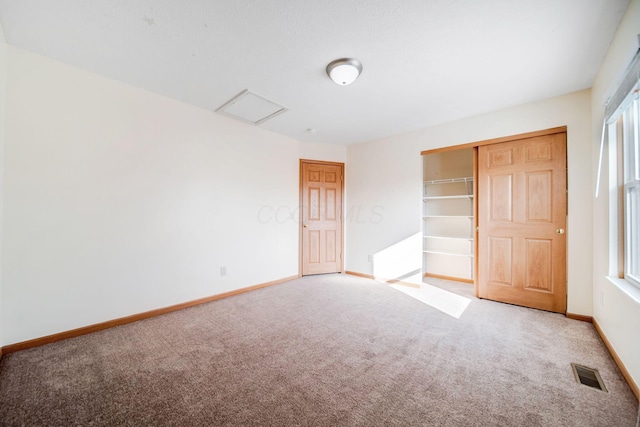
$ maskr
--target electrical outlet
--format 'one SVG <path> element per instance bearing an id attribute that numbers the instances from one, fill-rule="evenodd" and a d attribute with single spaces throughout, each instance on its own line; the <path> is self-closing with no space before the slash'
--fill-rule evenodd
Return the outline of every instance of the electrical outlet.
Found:
<path id="1" fill-rule="evenodd" d="M 226 266 L 221 266 L 220 269 L 220 276 L 226 276 L 227 272 L 227 270 Z"/>
<path id="2" fill-rule="evenodd" d="M 373 262 L 373 255 L 369 254 L 371 255 L 368 255 L 368 262 Z"/>

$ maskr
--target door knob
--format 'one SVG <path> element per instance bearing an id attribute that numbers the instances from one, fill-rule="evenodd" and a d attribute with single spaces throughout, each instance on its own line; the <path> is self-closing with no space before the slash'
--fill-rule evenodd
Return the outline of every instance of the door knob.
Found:
<path id="1" fill-rule="evenodd" d="M 309 226 L 306 224 L 304 224 L 303 227 L 306 228 Z"/>
<path id="2" fill-rule="evenodd" d="M 564 234 L 565 232 L 565 230 L 561 228 L 557 229 L 556 228 L 556 233 L 559 234 Z"/>

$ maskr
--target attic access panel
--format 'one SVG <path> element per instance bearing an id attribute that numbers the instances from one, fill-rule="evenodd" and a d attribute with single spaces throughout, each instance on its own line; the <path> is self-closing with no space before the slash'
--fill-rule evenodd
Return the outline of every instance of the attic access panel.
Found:
<path id="1" fill-rule="evenodd" d="M 241 120 L 256 125 L 258 125 L 274 117 L 287 111 L 285 107 L 247 90 L 244 90 L 217 109 L 216 112 L 220 113 L 229 117 Z"/>

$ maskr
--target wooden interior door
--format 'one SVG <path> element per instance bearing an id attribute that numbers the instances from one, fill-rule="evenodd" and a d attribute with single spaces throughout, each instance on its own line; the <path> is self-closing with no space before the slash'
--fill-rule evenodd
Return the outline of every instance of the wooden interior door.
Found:
<path id="1" fill-rule="evenodd" d="M 478 147 L 478 297 L 561 313 L 566 311 L 566 167 L 566 133 L 555 133 L 516 141 L 482 146 Z"/>
<path id="2" fill-rule="evenodd" d="M 301 267 L 303 275 L 341 272 L 343 264 L 342 236 L 343 232 L 342 211 L 343 179 L 344 164 L 338 163 L 318 162 L 301 160 Z"/>

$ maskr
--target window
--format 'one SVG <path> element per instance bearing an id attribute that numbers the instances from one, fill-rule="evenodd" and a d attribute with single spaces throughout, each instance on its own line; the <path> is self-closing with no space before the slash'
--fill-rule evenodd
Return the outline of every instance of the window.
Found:
<path id="1" fill-rule="evenodd" d="M 639 85 L 636 78 L 636 82 L 628 93 L 622 98 L 614 112 L 608 116 L 608 130 L 610 150 L 611 188 L 613 192 L 611 213 L 613 218 L 617 217 L 614 233 L 614 247 L 618 247 L 618 275 L 625 278 L 629 282 L 640 287 L 640 104 L 638 93 Z"/>
<path id="2" fill-rule="evenodd" d="M 610 257 L 609 268 L 610 276 L 616 276 L 635 286 L 640 288 L 640 99 L 640 48 L 635 54 L 618 87 L 606 103 L 596 189 L 596 198 L 598 193 L 605 142 L 608 133 L 609 173 L 609 213 Z"/>
<path id="3" fill-rule="evenodd" d="M 623 188 L 624 200 L 623 204 L 624 214 L 623 228 L 624 250 L 624 278 L 640 287 L 640 145 L 639 141 L 640 123 L 638 93 L 637 88 L 632 94 L 633 99 L 622 115 L 623 125 L 622 145 L 623 149 L 622 159 L 623 165 Z"/>

